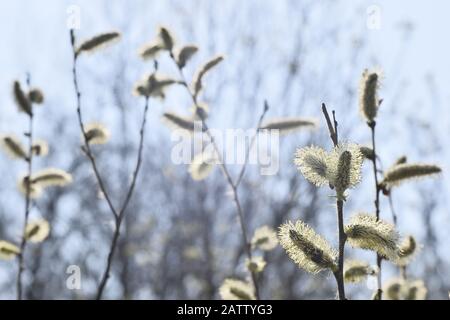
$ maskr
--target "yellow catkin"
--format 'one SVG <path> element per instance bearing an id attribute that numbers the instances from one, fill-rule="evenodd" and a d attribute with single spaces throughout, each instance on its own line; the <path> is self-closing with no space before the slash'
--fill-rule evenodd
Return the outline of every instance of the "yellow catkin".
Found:
<path id="1" fill-rule="evenodd" d="M 286 117 L 288 118 L 274 119 L 269 121 L 263 124 L 259 129 L 275 130 L 279 130 L 280 135 L 286 134 L 300 130 L 305 128 L 309 128 L 309 129 L 317 127 L 317 121 L 314 119 L 303 118 L 297 117 Z"/>
<path id="2" fill-rule="evenodd" d="M 178 65 L 181 69 L 185 67 L 187 62 L 197 53 L 198 49 L 198 47 L 194 45 L 187 45 L 179 49 L 179 50 L 176 55 L 176 61 Z"/>
<path id="3" fill-rule="evenodd" d="M 248 282 L 236 279 L 228 278 L 222 284 L 219 289 L 219 294 L 223 300 L 255 300 L 255 296 L 254 291 L 252 287 Z"/>
<path id="4" fill-rule="evenodd" d="M 382 180 L 381 184 L 389 188 L 400 185 L 402 183 L 409 180 L 432 176 L 438 174 L 442 172 L 441 168 L 435 165 L 427 164 L 413 164 L 403 163 L 396 165 L 392 166 L 384 175 L 383 182 Z"/>
<path id="5" fill-rule="evenodd" d="M 313 274 L 326 270 L 337 271 L 337 266 L 336 262 L 337 256 L 337 252 L 329 245 L 327 241 L 306 224 L 301 221 L 296 221 L 295 224 L 291 222 L 288 222 L 280 226 L 278 235 L 281 246 L 285 249 L 291 259 L 301 268 Z"/>

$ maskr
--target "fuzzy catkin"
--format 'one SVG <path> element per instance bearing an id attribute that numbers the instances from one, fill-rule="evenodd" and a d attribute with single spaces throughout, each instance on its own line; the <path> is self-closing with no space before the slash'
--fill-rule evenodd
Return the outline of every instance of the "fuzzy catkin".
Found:
<path id="1" fill-rule="evenodd" d="M 358 260 L 345 260 L 344 265 L 344 281 L 347 283 L 358 283 L 364 281 L 368 275 L 372 275 L 376 273 L 376 270 L 373 268 L 366 262 Z"/>
<path id="2" fill-rule="evenodd" d="M 204 75 L 210 70 L 221 62 L 223 61 L 224 57 L 219 55 L 215 57 L 210 60 L 204 65 L 199 69 L 194 77 L 194 82 L 193 80 L 194 86 L 194 96 L 197 97 L 200 92 L 203 88 L 203 85 L 202 80 Z"/>
<path id="3" fill-rule="evenodd" d="M 399 266 L 405 266 L 409 264 L 413 259 L 416 255 L 419 250 L 419 246 L 413 236 L 407 236 L 401 243 L 399 246 L 398 251 L 398 257 L 396 261 L 394 262 Z"/>
<path id="4" fill-rule="evenodd" d="M 380 76 L 378 72 L 366 70 L 363 73 L 360 86 L 360 111 L 362 115 L 368 123 L 372 123 L 375 119 L 377 115 L 379 105 L 379 101 L 377 92 L 379 87 Z"/>
<path id="5" fill-rule="evenodd" d="M 10 260 L 14 258 L 19 254 L 20 254 L 20 248 L 15 245 L 7 241 L 1 240 L 0 241 L 0 259 L 5 260 Z"/>
<path id="6" fill-rule="evenodd" d="M 50 231 L 50 227 L 49 223 L 45 220 L 44 219 L 40 219 L 40 220 L 33 221 L 28 223 L 26 227 L 25 234 L 25 238 L 29 241 L 33 243 L 38 243 L 44 241 L 48 236 Z"/>
<path id="7" fill-rule="evenodd" d="M 204 152 L 195 156 L 192 161 L 189 167 L 189 172 L 193 180 L 199 181 L 205 179 L 211 173 L 215 166 L 216 158 L 213 152 Z"/>
<path id="8" fill-rule="evenodd" d="M 387 170 L 381 183 L 383 185 L 389 188 L 399 185 L 404 182 L 412 179 L 416 179 L 430 176 L 438 174 L 442 172 L 441 168 L 435 165 L 427 164 L 413 164 L 404 163 L 392 166 L 389 170 Z"/>
<path id="9" fill-rule="evenodd" d="M 394 226 L 382 220 L 379 220 L 373 215 L 362 213 L 354 216 L 350 219 L 349 224 L 345 225 L 344 230 L 347 236 L 348 241 L 351 246 L 367 250 L 375 251 L 382 256 L 394 261 L 398 258 L 398 245 L 399 235 Z"/>
<path id="10" fill-rule="evenodd" d="M 85 128 L 85 137 L 88 143 L 92 145 L 100 144 L 104 144 L 109 140 L 110 134 L 108 129 L 103 125 L 99 123 L 90 123 L 86 125 L 85 124 L 84 130 Z"/>
<path id="11" fill-rule="evenodd" d="M 32 106 L 30 101 L 27 96 L 22 89 L 20 83 L 16 80 L 13 85 L 13 92 L 16 103 L 20 112 L 24 112 L 30 116 L 32 115 Z"/>
<path id="12" fill-rule="evenodd" d="M 176 55 L 176 61 L 178 65 L 181 69 L 185 67 L 187 62 L 197 53 L 198 49 L 198 47 L 194 45 L 187 45 L 179 49 L 179 50 Z"/>
<path id="13" fill-rule="evenodd" d="M 181 130 L 188 133 L 193 133 L 196 128 L 195 122 L 193 120 L 186 118 L 183 117 L 171 112 L 167 112 L 163 114 L 163 119 L 165 122 L 176 130 Z"/>
<path id="14" fill-rule="evenodd" d="M 250 284 L 248 282 L 236 279 L 228 278 L 223 283 L 219 289 L 219 294 L 223 300 L 256 300 L 255 296 L 254 291 Z"/>
<path id="15" fill-rule="evenodd" d="M 268 251 L 272 250 L 278 245 L 278 241 L 276 231 L 269 227 L 270 226 L 265 225 L 256 229 L 253 236 L 251 240 L 251 245 L 253 249 L 257 248 L 264 251 Z"/>
<path id="16" fill-rule="evenodd" d="M 302 118 L 298 117 L 286 117 L 288 118 L 274 119 L 269 121 L 263 124 L 260 128 L 261 129 L 274 130 L 278 130 L 281 135 L 297 131 L 304 128 L 315 128 L 317 125 L 317 121 L 313 119 Z"/>
<path id="17" fill-rule="evenodd" d="M 288 222 L 279 227 L 279 241 L 290 257 L 299 267 L 313 274 L 326 270 L 330 270 L 334 272 L 338 269 L 336 264 L 337 254 L 336 250 L 332 248 L 324 238 L 314 232 L 315 231 L 307 225 L 301 221 L 296 221 L 295 224 Z"/>
<path id="18" fill-rule="evenodd" d="M 340 201 L 345 199 L 344 194 L 345 190 L 347 190 L 350 186 L 351 164 L 352 158 L 352 154 L 346 150 L 340 156 L 338 162 L 337 170 L 337 174 L 335 180 L 335 185 L 337 197 Z"/>
<path id="19" fill-rule="evenodd" d="M 90 39 L 85 41 L 80 45 L 76 51 L 77 56 L 83 52 L 91 52 L 104 46 L 110 44 L 114 41 L 119 39 L 120 37 L 120 33 L 116 32 L 110 32 L 101 34 L 95 36 Z"/>
<path id="20" fill-rule="evenodd" d="M 6 135 L 0 137 L 0 144 L 3 150 L 12 158 L 23 159 L 27 159 L 27 153 L 24 148 L 20 140 L 16 137 L 12 135 Z"/>

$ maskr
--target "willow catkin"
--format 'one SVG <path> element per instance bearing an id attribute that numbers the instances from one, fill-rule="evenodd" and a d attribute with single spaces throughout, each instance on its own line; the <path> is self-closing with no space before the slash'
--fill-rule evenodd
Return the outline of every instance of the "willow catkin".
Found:
<path id="1" fill-rule="evenodd" d="M 16 80 L 13 85 L 13 94 L 17 105 L 20 112 L 24 112 L 30 116 L 32 115 L 32 106 L 30 101 L 27 96 L 22 89 L 20 83 Z"/>
<path id="2" fill-rule="evenodd" d="M 384 294 L 384 297 L 388 300 L 401 300 L 402 296 L 402 287 L 404 283 L 403 279 L 397 278 L 392 278 L 384 284 L 382 289 Z"/>
<path id="3" fill-rule="evenodd" d="M 30 183 L 30 180 L 28 176 L 24 176 L 19 179 L 18 186 L 19 191 L 24 195 L 28 194 L 31 199 L 35 199 L 40 197 L 42 193 L 43 189 L 41 185 Z"/>
<path id="4" fill-rule="evenodd" d="M 28 98 L 32 103 L 41 104 L 44 102 L 44 96 L 41 90 L 37 88 L 32 88 L 28 93 Z"/>
<path id="5" fill-rule="evenodd" d="M 260 129 L 273 130 L 279 130 L 280 135 L 286 134 L 300 130 L 305 128 L 309 128 L 309 129 L 317 127 L 317 121 L 314 119 L 303 118 L 297 117 L 285 117 L 287 118 L 275 119 L 271 120 L 261 125 Z"/>
<path id="6" fill-rule="evenodd" d="M 398 165 L 403 164 L 407 162 L 407 158 L 406 156 L 402 156 L 400 157 L 395 161 L 395 165 Z"/>
<path id="7" fill-rule="evenodd" d="M 360 152 L 364 158 L 365 159 L 371 160 L 371 161 L 375 159 L 375 155 L 373 149 L 369 147 L 363 146 L 361 146 L 359 150 L 360 150 Z"/>
<path id="8" fill-rule="evenodd" d="M 176 55 L 176 63 L 178 64 L 179 68 L 184 68 L 189 60 L 198 52 L 198 47 L 194 45 L 187 45 L 179 49 Z"/>
<path id="9" fill-rule="evenodd" d="M 19 247 L 7 241 L 1 240 L 0 241 L 0 259 L 5 260 L 10 260 L 14 258 L 19 254 L 20 254 L 20 251 Z"/>
<path id="10" fill-rule="evenodd" d="M 262 256 L 254 256 L 250 259 L 247 258 L 245 263 L 246 267 L 250 272 L 255 273 L 259 273 L 263 271 L 266 265 L 266 262 Z"/>
<path id="11" fill-rule="evenodd" d="M 163 114 L 163 121 L 166 123 L 175 130 L 180 130 L 186 133 L 192 133 L 195 131 L 196 127 L 196 123 L 192 120 L 178 115 L 172 112 L 167 112 Z"/>
<path id="12" fill-rule="evenodd" d="M 170 31 L 165 27 L 160 27 L 159 30 L 158 34 L 164 49 L 171 52 L 174 46 L 174 37 Z"/>
<path id="13" fill-rule="evenodd" d="M 347 225 L 344 226 L 344 230 L 347 236 L 347 240 L 351 246 L 362 249 L 374 251 L 384 257 L 394 261 L 397 259 L 398 253 L 398 247 L 399 235 L 394 226 L 393 225 L 382 220 L 379 220 L 373 215 L 361 213 L 352 217 Z"/>
<path id="14" fill-rule="evenodd" d="M 340 156 L 338 161 L 336 177 L 334 181 L 334 185 L 336 189 L 336 192 L 338 200 L 345 200 L 344 193 L 350 186 L 351 165 L 352 159 L 352 155 L 348 150 L 342 152 Z"/>
<path id="15" fill-rule="evenodd" d="M 412 164 L 404 163 L 393 166 L 385 172 L 384 177 L 381 184 L 389 188 L 400 185 L 402 183 L 409 180 L 432 176 L 441 173 L 442 169 L 438 166 L 429 164 Z"/>
<path id="16" fill-rule="evenodd" d="M 337 188 L 340 197 L 344 196 L 344 192 L 348 189 L 355 187 L 361 181 L 361 172 L 363 160 L 363 156 L 360 151 L 360 146 L 352 143 L 341 143 L 332 149 L 327 159 L 327 175 L 329 184 Z"/>
<path id="17" fill-rule="evenodd" d="M 236 279 L 228 278 L 222 284 L 219 289 L 219 294 L 223 300 L 256 300 L 254 291 L 252 287 L 248 282 Z"/>
<path id="18" fill-rule="evenodd" d="M 403 241 L 400 244 L 398 250 L 398 257 L 396 261 L 394 262 L 399 266 L 404 266 L 408 265 L 411 261 L 417 254 L 418 250 L 419 252 L 419 247 L 414 237 L 410 235 L 410 236 L 405 237 Z"/>
<path id="19" fill-rule="evenodd" d="M 217 158 L 214 153 L 210 152 L 202 152 L 195 156 L 192 161 L 189 167 L 189 172 L 193 180 L 199 181 L 204 179 L 209 176 L 213 169 L 214 169 Z"/>
<path id="20" fill-rule="evenodd" d="M 34 141 L 32 145 L 32 151 L 33 155 L 42 157 L 47 155 L 49 151 L 49 147 L 47 142 L 46 141 L 41 139 L 38 139 Z"/>
<path id="21" fill-rule="evenodd" d="M 251 245 L 253 249 L 257 248 L 264 251 L 268 251 L 272 250 L 278 245 L 278 241 L 276 231 L 269 227 L 270 226 L 265 225 L 256 229 L 253 236 L 251 240 Z"/>
<path id="22" fill-rule="evenodd" d="M 24 148 L 21 142 L 16 136 L 12 135 L 6 135 L 0 137 L 0 144 L 2 148 L 11 158 L 22 159 L 27 159 L 27 153 Z"/>
<path id="23" fill-rule="evenodd" d="M 364 281 L 370 275 L 374 275 L 377 271 L 366 262 L 358 260 L 345 260 L 344 265 L 344 281 L 347 283 L 358 283 Z"/>
<path id="24" fill-rule="evenodd" d="M 329 156 L 325 150 L 319 147 L 314 146 L 310 146 L 296 150 L 294 162 L 297 167 L 305 178 L 310 182 L 319 187 L 324 185 L 328 183 L 328 160 Z"/>
<path id="25" fill-rule="evenodd" d="M 280 226 L 278 235 L 281 246 L 285 249 L 291 259 L 301 268 L 313 274 L 326 270 L 336 271 L 338 267 L 336 263 L 337 255 L 336 250 L 331 247 L 327 241 L 306 224 L 301 221 L 296 221 L 294 224 L 290 221 Z"/>
<path id="26" fill-rule="evenodd" d="M 360 85 L 360 103 L 360 111 L 362 115 L 368 123 L 372 123 L 375 119 L 377 115 L 379 105 L 379 101 L 377 92 L 379 87 L 380 79 L 380 72 L 365 70 L 363 73 Z"/>
<path id="27" fill-rule="evenodd" d="M 194 82 L 193 80 L 194 86 L 194 96 L 198 96 L 198 95 L 203 88 L 203 85 L 202 80 L 205 74 L 214 67 L 224 60 L 223 56 L 220 55 L 215 57 L 210 60 L 199 69 L 194 77 Z"/>
<path id="28" fill-rule="evenodd" d="M 165 99 L 165 89 L 169 86 L 173 84 L 177 83 L 177 81 L 165 76 L 158 74 L 153 73 L 145 76 L 142 80 L 138 81 L 134 89 L 134 94 L 149 97 L 155 97 Z"/>
<path id="29" fill-rule="evenodd" d="M 139 51 L 139 55 L 143 60 L 147 60 L 156 58 L 160 52 L 164 49 L 163 45 L 159 42 L 153 42 L 143 46 Z"/>
<path id="30" fill-rule="evenodd" d="M 45 220 L 44 219 L 40 219 L 40 220 L 33 221 L 28 223 L 26 227 L 25 234 L 25 238 L 30 242 L 34 243 L 38 243 L 44 241 L 48 236 L 50 232 L 50 227 L 49 223 Z"/>
<path id="31" fill-rule="evenodd" d="M 66 186 L 72 182 L 72 176 L 68 173 L 63 170 L 55 168 L 48 168 L 35 172 L 31 177 L 30 181 L 32 185 L 36 185 L 44 188 L 54 186 Z"/>
<path id="32" fill-rule="evenodd" d="M 425 300 L 427 295 L 428 290 L 427 289 L 423 280 L 409 280 L 405 281 L 401 289 L 401 293 L 404 300 Z"/>
<path id="33" fill-rule="evenodd" d="M 92 52 L 105 46 L 113 43 L 114 41 L 119 40 L 120 36 L 120 33 L 116 32 L 107 32 L 109 33 L 105 33 L 97 35 L 90 39 L 85 41 L 77 48 L 76 53 L 77 56 L 83 52 Z"/>
<path id="34" fill-rule="evenodd" d="M 110 134 L 108 129 L 103 125 L 99 123 L 90 123 L 84 126 L 85 133 L 85 136 L 88 143 L 92 145 L 101 144 L 105 144 L 109 140 Z"/>

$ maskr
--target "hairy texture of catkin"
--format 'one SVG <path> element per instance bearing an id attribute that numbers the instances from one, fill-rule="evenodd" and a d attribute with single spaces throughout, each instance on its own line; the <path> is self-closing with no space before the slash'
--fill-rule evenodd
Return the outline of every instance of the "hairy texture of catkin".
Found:
<path id="1" fill-rule="evenodd" d="M 20 254 L 20 248 L 15 245 L 7 241 L 1 240 L 0 241 L 0 259 L 5 260 L 10 260 L 14 258 L 19 254 Z"/>
<path id="2" fill-rule="evenodd" d="M 295 117 L 287 117 L 289 118 L 274 119 L 267 122 L 262 125 L 260 129 L 274 130 L 278 130 L 281 135 L 297 131 L 304 128 L 314 128 L 317 126 L 317 122 L 315 119 L 311 119 Z"/>
<path id="3" fill-rule="evenodd" d="M 180 68 L 184 68 L 185 67 L 187 62 L 197 53 L 198 49 L 198 47 L 194 45 L 187 45 L 183 47 L 177 52 L 175 60 Z"/>
<path id="4" fill-rule="evenodd" d="M 344 151 L 340 156 L 338 161 L 337 172 L 335 183 L 336 192 L 338 200 L 345 200 L 344 193 L 350 186 L 350 182 L 352 154 L 348 151 Z"/>
<path id="5" fill-rule="evenodd" d="M 44 219 L 40 219 L 40 220 L 29 222 L 26 227 L 25 234 L 25 238 L 29 241 L 33 243 L 38 243 L 44 241 L 48 236 L 50 231 L 50 227 L 49 223 L 45 220 Z"/>
<path id="6" fill-rule="evenodd" d="M 401 299 L 401 295 L 402 287 L 404 282 L 402 279 L 398 278 L 394 278 L 384 283 L 382 291 L 383 289 L 384 297 L 388 300 L 399 300 Z"/>
<path id="7" fill-rule="evenodd" d="M 219 294 L 223 300 L 256 300 L 255 296 L 254 291 L 251 285 L 247 282 L 241 280 L 228 278 L 224 282 L 219 289 Z"/>
<path id="8" fill-rule="evenodd" d="M 361 171 L 363 160 L 363 156 L 360 151 L 360 146 L 352 143 L 341 143 L 332 149 L 327 159 L 327 175 L 330 185 L 336 187 L 337 195 L 341 200 L 345 200 L 344 192 L 348 189 L 355 187 L 361 181 Z"/>
<path id="9" fill-rule="evenodd" d="M 389 300 L 425 300 L 428 291 L 423 281 L 421 280 L 405 280 L 398 278 L 394 278 L 387 281 L 383 287 L 384 296 Z"/>
<path id="10" fill-rule="evenodd" d="M 351 246 L 363 249 L 375 251 L 382 256 L 394 261 L 398 258 L 398 247 L 399 235 L 394 226 L 382 220 L 378 220 L 374 215 L 366 214 L 357 214 L 350 219 L 349 223 L 344 228 L 348 241 Z"/>
<path id="11" fill-rule="evenodd" d="M 32 175 L 30 180 L 32 185 L 37 185 L 44 188 L 54 186 L 66 186 L 72 182 L 72 176 L 68 173 L 63 170 L 54 168 L 47 168 L 37 172 Z"/>
<path id="12" fill-rule="evenodd" d="M 377 93 L 379 86 L 380 77 L 379 73 L 373 71 L 365 70 L 363 73 L 360 86 L 360 110 L 362 115 L 368 123 L 372 123 L 375 119 L 377 115 L 379 104 L 378 96 Z"/>
<path id="13" fill-rule="evenodd" d="M 297 221 L 295 224 L 288 222 L 279 227 L 279 240 L 281 245 L 285 249 L 292 260 L 301 268 L 309 272 L 314 274 L 324 270 L 330 270 L 334 272 L 338 269 L 336 262 L 337 256 L 337 252 L 330 246 L 326 240 L 319 235 L 315 233 L 313 229 L 301 221 Z"/>
<path id="14" fill-rule="evenodd" d="M 395 165 L 388 169 L 384 175 L 384 179 L 382 180 L 381 184 L 389 188 L 399 185 L 404 182 L 412 179 L 416 179 L 430 176 L 441 173 L 442 169 L 436 165 L 424 164 L 412 164 L 405 163 L 401 164 Z"/>
<path id="15" fill-rule="evenodd" d="M 163 114 L 163 120 L 170 126 L 175 130 L 181 130 L 188 133 L 193 133 L 196 128 L 196 125 L 194 121 L 183 117 L 171 112 L 167 112 Z"/>
<path id="16" fill-rule="evenodd" d="M 253 236 L 251 240 L 251 245 L 253 249 L 257 248 L 264 251 L 268 251 L 272 250 L 278 245 L 278 241 L 276 231 L 269 227 L 270 226 L 265 225 L 256 229 Z"/>
<path id="17" fill-rule="evenodd" d="M 197 181 L 202 180 L 209 176 L 213 169 L 214 169 L 217 158 L 214 153 L 210 152 L 204 152 L 197 155 L 193 158 L 192 162 L 189 167 L 189 172 L 191 175 L 192 179 Z"/>
<path id="18" fill-rule="evenodd" d="M 360 149 L 360 151 L 364 158 L 370 160 L 374 160 L 375 156 L 375 155 L 372 148 L 364 146 L 361 146 Z"/>
<path id="19" fill-rule="evenodd" d="M 164 99 L 165 97 L 165 89 L 169 86 L 178 82 L 168 77 L 153 73 L 145 76 L 142 80 L 138 81 L 134 89 L 134 94 L 148 97 L 152 97 Z"/>
<path id="20" fill-rule="evenodd" d="M 101 48 L 109 44 L 110 44 L 116 40 L 119 40 L 120 36 L 120 33 L 116 32 L 110 32 L 102 34 L 94 36 L 94 37 L 84 42 L 80 45 L 76 51 L 77 56 L 83 52 L 93 52 L 93 51 Z"/>
<path id="21" fill-rule="evenodd" d="M 193 80 L 194 86 L 194 96 L 197 97 L 200 92 L 203 88 L 203 85 L 202 80 L 205 74 L 210 70 L 221 62 L 223 61 L 224 57 L 222 56 L 216 56 L 209 61 L 199 69 L 199 70 L 194 77 L 194 82 Z"/>
<path id="22" fill-rule="evenodd" d="M 328 164 L 327 166 L 328 159 L 328 155 L 325 150 L 319 147 L 313 146 L 305 147 L 297 150 L 295 156 L 294 162 L 295 164 L 306 179 L 310 182 L 319 187 L 328 184 Z"/>
<path id="23" fill-rule="evenodd" d="M 17 105 L 20 112 L 24 112 L 30 116 L 32 115 L 32 106 L 30 101 L 27 96 L 22 89 L 20 83 L 16 80 L 13 85 L 13 94 Z"/>
<path id="24" fill-rule="evenodd" d="M 407 236 L 402 242 L 399 247 L 398 252 L 398 257 L 396 261 L 394 262 L 399 266 L 407 266 L 416 255 L 419 250 L 419 247 L 414 237 L 412 236 Z"/>
<path id="25" fill-rule="evenodd" d="M 24 148 L 20 140 L 16 137 L 12 135 L 6 135 L 0 137 L 0 144 L 2 148 L 11 158 L 22 159 L 27 159 L 27 153 Z"/>
<path id="26" fill-rule="evenodd" d="M 86 125 L 85 124 L 84 130 L 85 128 L 85 135 L 87 140 L 89 144 L 93 145 L 98 144 L 105 144 L 109 139 L 110 135 L 109 131 L 104 125 L 97 123 L 90 123 Z"/>
<path id="27" fill-rule="evenodd" d="M 248 270 L 252 273 L 259 273 L 263 271 L 266 265 L 266 262 L 263 257 L 259 256 L 255 256 L 250 260 L 247 258 L 245 263 Z"/>
<path id="28" fill-rule="evenodd" d="M 347 283 L 356 283 L 364 281 L 368 275 L 374 275 L 377 271 L 366 262 L 357 260 L 346 260 L 344 263 L 344 281 Z"/>

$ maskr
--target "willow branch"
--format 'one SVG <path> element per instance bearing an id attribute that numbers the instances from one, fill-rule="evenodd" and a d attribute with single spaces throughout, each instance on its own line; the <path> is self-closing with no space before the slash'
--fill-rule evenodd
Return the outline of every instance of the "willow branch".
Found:
<path id="1" fill-rule="evenodd" d="M 22 277 L 24 269 L 24 258 L 27 241 L 26 234 L 26 227 L 27 227 L 30 210 L 31 200 L 31 180 L 33 164 L 33 120 L 34 118 L 33 109 L 31 106 L 31 111 L 29 115 L 28 131 L 25 135 L 27 136 L 28 140 L 28 156 L 26 160 L 27 162 L 27 175 L 25 183 L 26 188 L 25 199 L 24 221 L 21 241 L 20 248 L 20 252 L 18 256 L 18 271 L 16 285 L 17 300 L 22 300 L 23 296 L 22 289 Z M 29 86 L 29 76 L 27 80 Z"/>
<path id="2" fill-rule="evenodd" d="M 374 203 L 375 207 L 375 211 L 377 222 L 380 218 L 380 196 L 381 188 L 378 179 L 377 160 L 375 130 L 376 124 L 375 120 L 370 122 L 368 122 L 368 126 L 369 126 L 371 130 L 372 144 L 372 148 L 374 156 L 372 159 L 374 179 L 375 185 L 375 198 Z M 377 277 L 377 292 L 376 296 L 380 301 L 382 297 L 382 283 L 381 272 L 382 262 L 382 258 L 377 252 L 377 258 L 376 258 L 378 270 Z"/>
<path id="3" fill-rule="evenodd" d="M 244 215 L 238 194 L 238 186 L 233 180 L 225 163 L 222 155 L 213 135 L 211 133 L 203 115 L 197 113 L 199 116 L 202 123 L 202 127 L 211 142 L 219 161 L 221 169 L 233 195 L 233 200 L 237 209 L 238 217 L 244 244 L 245 251 L 248 259 L 252 260 L 252 252 L 250 243 L 245 226 L 245 222 Z M 199 106 L 196 95 L 190 89 L 182 70 L 177 63 L 173 53 L 171 51 L 170 56 L 177 68 L 181 79 L 181 84 L 185 87 L 197 110 L 199 109 Z M 259 291 L 256 276 L 253 272 L 250 272 L 252 282 L 255 292 L 256 299 L 259 300 Z M 265 113 L 265 111 L 261 118 L 261 122 Z"/>
<path id="4" fill-rule="evenodd" d="M 343 273 L 344 267 L 344 263 L 345 245 L 347 238 L 344 229 L 343 206 L 343 201 L 338 199 L 336 203 L 337 205 L 338 234 L 339 242 L 338 270 L 334 274 L 337 283 L 339 300 L 346 300 L 344 280 Z M 332 122 L 328 112 L 325 104 L 322 102 L 322 110 L 329 130 L 330 136 L 334 146 L 337 147 L 338 145 L 338 124 L 335 116 L 335 112 L 333 109 L 333 122 Z"/>
<path id="5" fill-rule="evenodd" d="M 97 301 L 101 299 L 104 291 L 104 289 L 110 276 L 110 272 L 120 233 L 120 228 L 128 206 L 134 192 L 139 172 L 141 167 L 145 134 L 145 128 L 149 105 L 149 97 L 145 97 L 145 106 L 140 129 L 140 136 L 137 159 L 131 182 L 125 197 L 124 201 L 119 210 L 115 208 L 107 191 L 103 180 L 99 172 L 95 158 L 91 150 L 88 137 L 85 130 L 82 114 L 81 105 L 81 95 L 78 84 L 77 71 L 77 57 L 75 45 L 75 38 L 73 30 L 71 30 L 71 41 L 73 52 L 73 80 L 77 101 L 77 112 L 79 125 L 82 132 L 84 144 L 83 150 L 89 159 L 100 188 L 115 219 L 115 228 L 108 255 L 107 259 L 107 263 L 98 287 L 96 297 Z"/>

